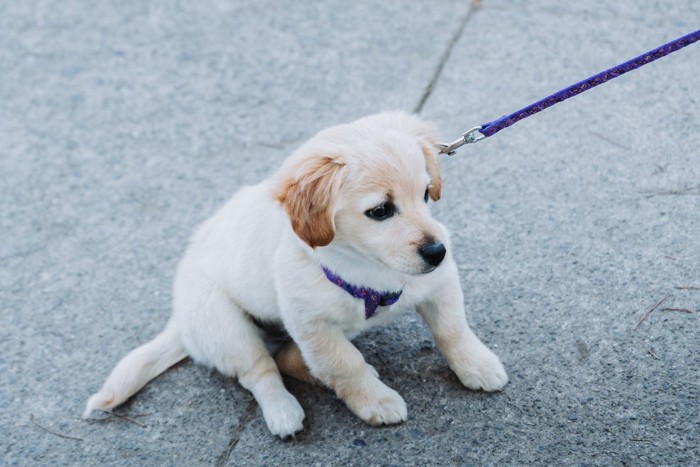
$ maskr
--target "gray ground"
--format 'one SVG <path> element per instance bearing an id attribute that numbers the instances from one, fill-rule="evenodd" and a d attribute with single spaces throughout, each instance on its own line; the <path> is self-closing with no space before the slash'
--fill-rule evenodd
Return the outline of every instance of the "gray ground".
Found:
<path id="1" fill-rule="evenodd" d="M 512 381 L 502 394 L 465 391 L 448 369 L 416 315 L 360 338 L 355 343 L 388 383 L 405 395 L 410 419 L 402 425 L 378 429 L 363 425 L 329 391 L 287 381 L 308 415 L 297 441 L 283 442 L 270 435 L 251 396 L 230 379 L 187 361 L 166 372 L 119 410 L 139 423 L 103 416 L 88 422 L 78 419 L 84 403 L 120 357 L 161 330 L 168 316 L 173 272 L 190 232 L 240 186 L 260 180 L 300 143 L 321 128 L 386 109 L 415 110 L 425 97 L 420 114 L 437 123 L 446 141 L 454 139 L 466 128 L 512 111 L 569 84 L 698 28 L 700 3 L 694 0 L 581 2 L 485 0 L 478 5 L 448 0 L 413 2 L 309 2 L 235 1 L 167 2 L 9 1 L 0 2 L 0 223 L 0 465 L 219 465 L 691 464 L 700 462 L 698 288 L 700 284 L 700 92 L 700 45 L 693 46 L 549 110 L 442 161 L 446 188 L 434 212 L 451 228 L 470 321 L 481 337 L 503 358 Z M 667 299 L 635 329 L 645 312 L 667 295 Z"/>

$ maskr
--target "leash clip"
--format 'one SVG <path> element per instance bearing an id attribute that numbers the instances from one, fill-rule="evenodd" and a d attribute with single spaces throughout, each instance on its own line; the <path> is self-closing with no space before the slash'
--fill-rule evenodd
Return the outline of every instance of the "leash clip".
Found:
<path id="1" fill-rule="evenodd" d="M 466 144 L 470 144 L 475 143 L 485 138 L 486 136 L 480 132 L 483 126 L 477 126 L 470 129 L 463 134 L 461 138 L 455 141 L 448 145 L 444 143 L 440 144 L 441 149 L 440 152 L 450 156 L 454 155 L 457 149 Z"/>

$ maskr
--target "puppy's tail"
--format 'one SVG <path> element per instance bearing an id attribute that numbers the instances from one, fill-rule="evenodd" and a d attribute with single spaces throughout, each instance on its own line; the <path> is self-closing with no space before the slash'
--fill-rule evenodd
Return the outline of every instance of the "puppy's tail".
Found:
<path id="1" fill-rule="evenodd" d="M 165 329 L 151 341 L 133 350 L 118 363 L 109 376 L 100 390 L 89 399 L 82 417 L 87 419 L 95 408 L 105 410 L 118 406 L 138 391 L 151 380 L 167 369 L 187 356 L 179 334 L 172 323 L 168 323 Z"/>

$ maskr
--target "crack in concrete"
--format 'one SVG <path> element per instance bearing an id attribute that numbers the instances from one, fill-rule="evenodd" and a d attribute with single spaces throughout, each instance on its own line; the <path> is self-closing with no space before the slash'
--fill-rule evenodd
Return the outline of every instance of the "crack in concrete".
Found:
<path id="1" fill-rule="evenodd" d="M 218 457 L 215 463 L 216 467 L 224 467 L 228 461 L 231 453 L 238 443 L 243 431 L 251 419 L 256 410 L 257 404 L 256 400 L 253 397 L 249 402 L 244 412 L 241 417 L 237 426 L 232 433 L 231 438 L 227 446 Z"/>
<path id="2" fill-rule="evenodd" d="M 480 7 L 480 0 L 472 0 L 468 10 L 461 20 L 457 30 L 450 40 L 446 49 L 440 59 L 431 79 L 425 89 L 418 103 L 414 109 L 414 113 L 419 114 L 422 110 L 425 104 L 430 97 L 442 73 L 444 67 L 450 57 L 454 47 L 461 37 L 466 25 L 474 14 Z"/>

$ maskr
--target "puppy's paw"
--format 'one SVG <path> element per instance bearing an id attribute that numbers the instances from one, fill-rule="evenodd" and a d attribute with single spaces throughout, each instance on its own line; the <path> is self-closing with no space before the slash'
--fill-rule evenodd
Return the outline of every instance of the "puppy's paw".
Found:
<path id="1" fill-rule="evenodd" d="M 488 391 L 488 392 L 501 390 L 508 383 L 508 377 L 504 367 L 497 356 L 487 348 L 483 348 L 477 353 L 469 356 L 468 363 L 457 368 L 454 368 L 455 372 L 463 385 L 470 389 Z"/>
<path id="2" fill-rule="evenodd" d="M 279 436 L 283 439 L 292 436 L 303 428 L 303 422 L 305 415 L 303 410 L 296 398 L 289 393 L 286 392 L 275 398 L 273 402 L 262 408 L 264 418 L 268 427 L 272 434 Z"/>
<path id="3" fill-rule="evenodd" d="M 385 385 L 371 374 L 369 378 L 364 378 L 365 384 L 359 384 L 351 390 L 346 392 L 342 397 L 350 409 L 361 419 L 370 425 L 374 426 L 395 424 L 403 422 L 407 419 L 407 408 L 404 399 L 394 390 Z"/>

